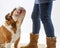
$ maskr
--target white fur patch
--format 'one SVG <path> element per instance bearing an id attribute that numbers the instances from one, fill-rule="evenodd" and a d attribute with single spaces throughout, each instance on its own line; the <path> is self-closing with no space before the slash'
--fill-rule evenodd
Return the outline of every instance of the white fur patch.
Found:
<path id="1" fill-rule="evenodd" d="M 13 16 L 11 17 L 15 20 L 13 21 L 17 21 L 19 17 L 15 16 Z"/>

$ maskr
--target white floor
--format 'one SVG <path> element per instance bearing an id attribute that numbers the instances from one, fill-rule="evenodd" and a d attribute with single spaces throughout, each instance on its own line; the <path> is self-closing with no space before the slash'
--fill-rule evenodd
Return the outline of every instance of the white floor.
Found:
<path id="1" fill-rule="evenodd" d="M 44 44 L 40 44 L 39 43 L 38 48 L 46 48 Z M 28 44 L 21 44 L 17 47 L 20 48 L 22 46 L 26 46 Z M 10 48 L 15 48 L 13 46 Z"/>
<path id="2" fill-rule="evenodd" d="M 40 44 L 39 43 L 38 48 L 46 48 L 44 44 Z M 21 46 L 25 46 L 27 44 L 21 44 Z"/>

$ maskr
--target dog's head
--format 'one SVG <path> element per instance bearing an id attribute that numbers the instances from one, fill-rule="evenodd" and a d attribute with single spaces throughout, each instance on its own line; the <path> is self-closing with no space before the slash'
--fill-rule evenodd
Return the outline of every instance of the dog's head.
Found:
<path id="1" fill-rule="evenodd" d="M 21 7 L 19 8 L 14 8 L 12 12 L 11 10 L 11 13 L 8 13 L 5 17 L 6 20 L 9 21 L 14 18 L 11 17 L 14 16 L 19 17 L 20 16 L 22 12 L 22 8 Z"/>
<path id="2" fill-rule="evenodd" d="M 9 13 L 5 16 L 6 22 L 7 25 L 11 25 L 13 30 L 16 32 L 17 26 L 16 27 L 17 21 L 18 18 L 15 19 L 13 18 L 14 16 L 19 17 L 21 12 L 21 10 L 17 10 L 17 8 L 14 8 L 12 12 L 11 10 L 11 13 Z M 15 20 L 16 20 L 16 21 L 15 22 Z"/>
<path id="3" fill-rule="evenodd" d="M 16 16 L 17 16 L 17 17 L 21 15 L 22 11 L 22 7 L 18 7 L 20 8 L 15 8 L 11 13 L 11 15 Z"/>
<path id="4" fill-rule="evenodd" d="M 16 8 L 14 8 L 12 12 L 7 14 L 5 17 L 7 25 L 11 25 L 12 27 L 16 29 L 17 27 L 16 28 L 16 23 L 12 17 L 14 12 L 15 12 Z"/>
<path id="5" fill-rule="evenodd" d="M 22 7 L 18 7 L 20 8 L 14 8 L 13 11 L 10 12 L 12 13 L 8 13 L 5 17 L 6 21 L 8 25 L 13 25 L 11 26 L 15 27 L 17 22 L 18 18 L 20 18 L 20 16 L 25 16 L 25 12 L 26 12 L 24 8 Z M 15 17 L 15 18 L 14 19 L 14 17 Z"/>

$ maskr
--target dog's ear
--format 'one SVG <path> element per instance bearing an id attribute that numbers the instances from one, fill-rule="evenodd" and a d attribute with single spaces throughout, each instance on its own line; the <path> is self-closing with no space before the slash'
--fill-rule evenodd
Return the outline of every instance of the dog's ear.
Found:
<path id="1" fill-rule="evenodd" d="M 9 15 L 11 14 L 9 12 L 5 17 L 5 19 L 9 21 L 9 20 L 13 18 Z"/>
<path id="2" fill-rule="evenodd" d="M 12 12 L 10 13 L 12 14 L 8 13 L 5 17 L 5 19 L 8 20 L 12 19 L 12 16 L 14 12 L 16 9 L 15 7 Z"/>
<path id="3" fill-rule="evenodd" d="M 13 14 L 16 9 L 15 7 L 11 13 L 11 17 Z"/>

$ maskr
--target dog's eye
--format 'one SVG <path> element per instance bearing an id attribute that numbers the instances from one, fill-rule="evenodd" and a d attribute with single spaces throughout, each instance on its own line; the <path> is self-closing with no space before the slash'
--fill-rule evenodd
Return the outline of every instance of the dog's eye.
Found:
<path id="1" fill-rule="evenodd" d="M 5 17 L 6 20 L 9 20 L 9 14 L 10 16 L 9 12 Z"/>
<path id="2" fill-rule="evenodd" d="M 10 21 L 9 20 L 13 18 L 10 16 L 6 16 L 6 20 Z"/>

